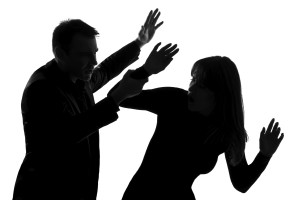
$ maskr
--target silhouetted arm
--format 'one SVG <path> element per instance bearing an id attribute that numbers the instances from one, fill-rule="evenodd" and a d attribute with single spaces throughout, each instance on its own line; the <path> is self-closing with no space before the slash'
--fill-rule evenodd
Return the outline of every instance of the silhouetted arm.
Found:
<path id="1" fill-rule="evenodd" d="M 94 69 L 90 83 L 92 91 L 95 92 L 102 87 L 108 82 L 121 73 L 124 69 L 137 60 L 140 53 L 140 49 L 139 45 L 137 41 L 133 41 L 116 52 L 107 58 L 102 62 Z"/>
<path id="2" fill-rule="evenodd" d="M 159 88 L 146 90 L 143 90 L 140 94 L 128 99 L 124 100 L 120 105 L 121 107 L 141 110 L 145 110 L 156 114 L 163 112 L 168 112 L 173 111 L 177 109 L 177 104 L 178 100 L 184 98 L 185 93 L 186 91 L 182 89 L 178 88 L 168 87 L 163 87 Z"/>
<path id="3" fill-rule="evenodd" d="M 138 34 L 138 38 L 121 49 L 106 59 L 96 67 L 93 73 L 90 83 L 92 91 L 95 92 L 103 86 L 109 81 L 121 73 L 124 69 L 137 60 L 140 52 L 140 48 L 151 41 L 156 31 L 164 22 L 157 23 L 158 19 L 159 19 L 160 13 L 157 8 L 154 12 L 151 10 L 147 17 L 145 22 Z"/>
<path id="4" fill-rule="evenodd" d="M 144 24 L 139 32 L 137 40 L 140 44 L 141 47 L 146 44 L 150 42 L 154 35 L 156 31 L 163 23 L 164 22 L 161 22 L 156 25 L 158 19 L 160 15 L 160 13 L 158 9 L 157 9 L 153 12 L 152 10 L 150 11 Z"/>
<path id="5" fill-rule="evenodd" d="M 229 161 L 229 157 L 225 152 L 225 157 L 226 159 L 230 177 L 232 183 L 235 189 L 243 193 L 247 192 L 250 187 L 254 184 L 261 174 L 265 169 L 269 162 L 270 158 L 270 157 L 265 156 L 261 153 L 258 153 L 253 162 L 249 165 L 246 160 L 245 155 L 244 155 L 242 161 L 241 159 L 240 163 L 235 166 L 232 166 Z"/>
<path id="6" fill-rule="evenodd" d="M 271 158 L 276 151 L 284 137 L 283 132 L 280 137 L 280 131 L 281 129 L 277 121 L 274 126 L 275 119 L 273 118 L 270 122 L 268 126 L 267 131 L 264 126 L 260 134 L 260 150 L 253 162 L 249 166 L 244 155 L 242 161 L 236 166 L 231 166 L 229 159 L 229 154 L 225 153 L 227 163 L 232 184 L 238 191 L 242 192 L 246 192 L 255 182 L 257 180 L 268 164 Z"/>
<path id="7" fill-rule="evenodd" d="M 102 127 L 109 124 L 118 118 L 117 112 L 119 109 L 112 99 L 108 97 L 100 101 L 91 108 L 81 114 L 75 114 L 72 110 L 71 104 L 67 95 L 68 94 L 63 94 L 52 84 L 46 81 L 36 81 L 25 90 L 22 101 L 22 109 L 24 128 L 26 139 L 31 148 L 47 149 L 49 147 L 61 148 L 60 147 L 66 148 L 68 146 L 79 142 Z"/>
<path id="8" fill-rule="evenodd" d="M 177 50 L 177 45 L 173 45 L 173 46 L 170 44 L 166 45 L 159 50 L 158 49 L 161 43 L 158 43 L 153 49 L 143 66 L 137 69 L 131 73 L 131 78 L 138 80 L 142 80 L 143 79 L 148 80 L 148 77 L 153 74 L 156 74 L 164 70 L 170 63 L 173 59 L 173 56 L 177 54 L 179 50 L 178 48 Z M 109 91 L 108 96 L 110 96 L 115 91 L 120 88 L 119 87 L 120 82 L 119 82 Z M 170 98 L 168 95 L 169 105 L 173 101 L 169 99 Z M 156 97 L 152 97 L 153 102 L 155 102 Z M 151 109 L 151 112 L 157 112 L 155 111 Z"/>

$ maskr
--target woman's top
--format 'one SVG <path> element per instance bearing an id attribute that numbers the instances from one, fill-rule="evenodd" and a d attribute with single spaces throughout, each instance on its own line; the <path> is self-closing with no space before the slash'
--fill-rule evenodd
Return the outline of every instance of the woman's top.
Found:
<path id="1" fill-rule="evenodd" d="M 149 90 L 144 90 L 138 95 L 131 98 L 127 99 L 121 103 L 122 107 L 148 111 L 157 115 L 157 125 L 153 136 L 150 141 L 141 165 L 129 184 L 122 199 L 163 199 L 168 198 L 179 199 L 183 198 L 188 199 L 194 199 L 191 187 L 195 179 L 201 174 L 209 173 L 214 167 L 220 154 L 226 152 L 230 144 L 225 132 L 220 131 L 212 118 L 203 116 L 188 109 L 188 94 L 186 90 L 170 87 L 165 87 Z M 237 166 L 230 166 L 227 156 L 226 157 L 228 167 L 232 184 L 238 190 L 242 192 L 246 192 L 258 178 L 270 160 L 259 152 L 252 164 L 248 165 L 245 156 Z"/>

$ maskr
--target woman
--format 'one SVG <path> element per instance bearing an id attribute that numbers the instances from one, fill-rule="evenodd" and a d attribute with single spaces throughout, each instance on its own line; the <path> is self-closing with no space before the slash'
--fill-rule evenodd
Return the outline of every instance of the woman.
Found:
<path id="1" fill-rule="evenodd" d="M 224 153 L 229 171 L 231 182 L 237 190 L 244 193 L 251 187 L 266 167 L 271 157 L 276 150 L 283 138 L 283 132 L 278 140 L 280 129 L 277 123 L 272 119 L 267 129 L 263 128 L 260 138 L 260 150 L 252 164 L 248 165 L 245 156 L 245 144 L 247 140 L 247 134 L 244 126 L 243 105 L 240 78 L 235 64 L 227 57 L 214 56 L 198 60 L 194 65 L 191 72 L 192 78 L 188 91 L 178 88 L 166 87 L 149 90 L 143 90 L 140 94 L 121 103 L 122 107 L 151 111 L 157 115 L 157 124 L 155 132 L 149 144 L 140 167 L 130 182 L 123 196 L 123 200 L 149 199 L 180 199 L 195 200 L 191 187 L 198 175 L 209 173 L 215 166 L 219 155 Z M 161 71 L 172 61 L 172 57 L 178 52 L 177 46 L 169 44 L 157 51 L 160 44 L 157 44 L 151 53 L 144 66 L 133 72 L 132 77 L 141 79 Z"/>

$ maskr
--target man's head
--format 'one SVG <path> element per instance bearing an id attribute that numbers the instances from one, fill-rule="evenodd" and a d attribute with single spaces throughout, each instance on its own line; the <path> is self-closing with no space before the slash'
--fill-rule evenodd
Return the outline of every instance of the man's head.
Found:
<path id="1" fill-rule="evenodd" d="M 97 64 L 96 57 L 96 53 L 98 50 L 95 36 L 96 37 L 99 33 L 95 29 L 84 22 L 78 19 L 74 19 L 72 20 L 67 20 L 60 23 L 55 29 L 53 33 L 52 43 L 52 47 L 55 58 L 60 67 L 61 68 L 70 75 L 71 80 L 75 82 L 78 78 L 79 79 L 86 81 L 90 80 L 93 68 Z"/>

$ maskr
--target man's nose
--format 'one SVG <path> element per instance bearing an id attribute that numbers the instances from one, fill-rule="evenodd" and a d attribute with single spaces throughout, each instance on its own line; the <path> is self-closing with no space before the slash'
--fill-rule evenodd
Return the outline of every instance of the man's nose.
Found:
<path id="1" fill-rule="evenodd" d="M 90 64 L 97 65 L 98 64 L 97 61 L 96 55 L 93 55 L 90 62 L 92 63 Z"/>

